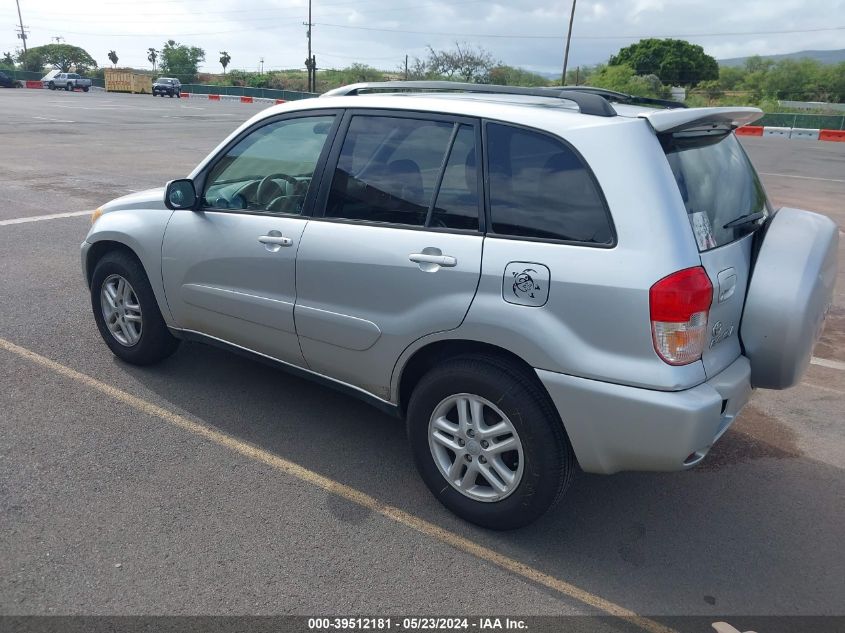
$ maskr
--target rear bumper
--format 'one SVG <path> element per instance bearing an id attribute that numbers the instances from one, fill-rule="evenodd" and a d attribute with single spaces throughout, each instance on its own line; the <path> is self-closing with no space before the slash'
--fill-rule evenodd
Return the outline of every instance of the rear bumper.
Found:
<path id="1" fill-rule="evenodd" d="M 727 429 L 751 396 L 750 364 L 747 358 L 741 356 L 718 375 L 697 387 L 679 392 L 664 392 L 607 383 L 541 370 L 535 370 L 552 398 L 561 416 L 581 468 L 586 472 L 608 474 L 620 471 L 674 471 L 689 468 L 699 463 L 715 442 Z"/>

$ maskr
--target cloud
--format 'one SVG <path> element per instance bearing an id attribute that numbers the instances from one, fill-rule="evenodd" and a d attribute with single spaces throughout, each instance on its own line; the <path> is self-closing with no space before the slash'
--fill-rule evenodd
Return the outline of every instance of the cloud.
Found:
<path id="1" fill-rule="evenodd" d="M 47 0 L 22 5 L 24 23 L 30 27 L 30 46 L 44 44 L 57 35 L 88 50 L 101 65 L 108 65 L 107 52 L 116 49 L 122 64 L 147 67 L 146 49 L 170 38 L 206 49 L 207 59 L 203 69 L 218 71 L 217 52 L 226 49 L 232 57 L 231 68 L 255 70 L 263 56 L 266 68 L 301 68 L 306 55 L 307 0 L 149 0 L 141 4 L 133 0 L 77 0 L 72 7 L 62 0 Z M 560 66 L 571 4 L 569 0 L 515 0 L 511 1 L 467 0 L 325 0 L 313 0 L 313 48 L 320 67 L 344 67 L 356 61 L 384 69 L 396 69 L 406 56 L 423 56 L 427 46 L 448 47 L 458 41 L 483 46 L 502 62 L 544 72 L 555 72 Z M 765 33 L 788 30 L 797 31 L 845 25 L 831 22 L 831 16 L 845 15 L 845 0 L 746 0 L 740 8 L 734 0 L 578 0 L 569 63 L 574 66 L 604 62 L 621 47 L 636 41 L 641 36 L 679 36 L 701 45 L 716 58 L 842 47 L 843 30 L 797 33 Z M 18 18 L 13 6 L 0 7 L 0 52 L 14 49 L 19 43 L 13 32 Z"/>

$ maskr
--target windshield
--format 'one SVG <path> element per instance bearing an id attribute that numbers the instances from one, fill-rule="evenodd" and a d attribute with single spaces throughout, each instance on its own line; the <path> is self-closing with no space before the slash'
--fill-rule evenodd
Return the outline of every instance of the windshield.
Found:
<path id="1" fill-rule="evenodd" d="M 155 83 L 173 83 L 175 80 L 168 78 L 158 78 Z"/>
<path id="2" fill-rule="evenodd" d="M 769 213 L 767 198 L 757 175 L 739 142 L 732 133 L 713 135 L 687 135 L 681 133 L 662 137 L 661 142 L 680 191 L 700 251 L 706 251 L 734 241 L 755 230 Z M 726 228 L 725 225 L 737 219 L 755 213 L 763 213 L 762 217 L 756 222 Z"/>

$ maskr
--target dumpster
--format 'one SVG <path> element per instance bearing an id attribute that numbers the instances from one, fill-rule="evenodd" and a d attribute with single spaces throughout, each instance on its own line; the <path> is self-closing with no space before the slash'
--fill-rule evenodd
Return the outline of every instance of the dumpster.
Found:
<path id="1" fill-rule="evenodd" d="M 151 94 L 152 90 L 152 81 L 150 76 L 129 71 L 112 69 L 105 69 L 105 87 L 108 92 L 122 92 L 142 94 Z"/>

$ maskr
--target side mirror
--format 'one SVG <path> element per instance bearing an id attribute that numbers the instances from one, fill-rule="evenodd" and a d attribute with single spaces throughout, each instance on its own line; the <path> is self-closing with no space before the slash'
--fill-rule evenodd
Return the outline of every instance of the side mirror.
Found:
<path id="1" fill-rule="evenodd" d="M 169 209 L 173 210 L 194 209 L 197 202 L 197 197 L 193 181 L 189 179 L 179 179 L 168 182 L 166 186 L 165 197 L 165 204 Z"/>

